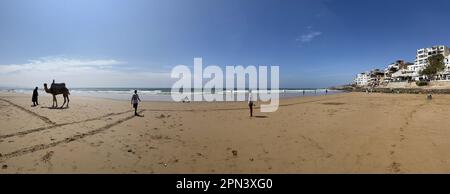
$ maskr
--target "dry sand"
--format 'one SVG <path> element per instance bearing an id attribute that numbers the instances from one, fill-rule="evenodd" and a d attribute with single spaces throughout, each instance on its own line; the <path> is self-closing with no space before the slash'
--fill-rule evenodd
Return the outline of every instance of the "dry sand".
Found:
<path id="1" fill-rule="evenodd" d="M 257 117 L 249 118 L 246 103 L 181 103 L 145 102 L 141 103 L 143 117 L 133 117 L 130 102 L 71 96 L 70 109 L 48 109 L 52 99 L 46 93 L 40 96 L 40 107 L 31 107 L 31 95 L 0 93 L 0 173 L 450 173 L 450 95 L 436 95 L 432 101 L 427 101 L 425 95 L 348 93 L 327 96 L 282 99 L 280 109 L 274 113 L 256 113 Z M 59 96 L 60 104 L 63 97 Z"/>

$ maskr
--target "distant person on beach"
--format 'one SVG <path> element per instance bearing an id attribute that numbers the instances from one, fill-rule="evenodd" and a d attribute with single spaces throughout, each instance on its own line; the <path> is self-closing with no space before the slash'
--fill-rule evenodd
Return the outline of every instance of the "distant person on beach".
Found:
<path id="1" fill-rule="evenodd" d="M 33 90 L 32 98 L 33 106 L 35 106 L 39 105 L 38 102 L 38 87 L 34 87 L 36 88 Z"/>
<path id="2" fill-rule="evenodd" d="M 305 90 L 303 90 L 303 95 L 305 95 Z"/>
<path id="3" fill-rule="evenodd" d="M 253 117 L 253 108 L 254 104 L 252 91 L 250 89 L 248 97 L 248 104 L 250 111 L 250 117 Z"/>
<path id="4" fill-rule="evenodd" d="M 131 99 L 131 103 L 133 107 L 135 110 L 135 116 L 139 116 L 137 112 L 138 105 L 141 100 L 140 99 L 137 93 L 137 90 L 135 90 L 133 95 Z"/>
<path id="5" fill-rule="evenodd" d="M 325 93 L 326 91 L 326 96 L 328 94 L 328 90 L 326 89 Z"/>
<path id="6" fill-rule="evenodd" d="M 190 102 L 189 97 L 186 96 L 182 101 L 182 103 L 189 103 Z"/>

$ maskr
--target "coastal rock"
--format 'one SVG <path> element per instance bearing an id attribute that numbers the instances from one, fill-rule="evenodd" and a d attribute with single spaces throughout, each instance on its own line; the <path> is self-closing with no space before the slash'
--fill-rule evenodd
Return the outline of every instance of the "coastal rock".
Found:
<path id="1" fill-rule="evenodd" d="M 372 90 L 373 89 L 368 90 L 371 91 L 374 93 L 385 93 L 404 94 L 450 94 L 450 89 L 436 89 L 416 88 L 375 88 Z M 365 88 L 356 88 L 351 92 L 366 92 L 367 89 Z"/>

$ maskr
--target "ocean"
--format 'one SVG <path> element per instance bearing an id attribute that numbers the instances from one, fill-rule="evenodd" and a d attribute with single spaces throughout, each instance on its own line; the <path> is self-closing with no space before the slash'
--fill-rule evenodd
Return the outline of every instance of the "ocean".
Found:
<path id="1" fill-rule="evenodd" d="M 70 88 L 70 94 L 74 96 L 94 97 L 110 99 L 123 100 L 130 100 L 132 93 L 133 95 L 134 90 L 138 90 L 138 93 L 142 101 L 173 101 L 171 95 L 171 88 Z M 282 88 L 278 90 L 270 91 L 273 93 L 279 93 L 280 98 L 300 97 L 307 96 L 320 96 L 328 94 L 329 95 L 333 94 L 342 93 L 342 91 L 334 90 L 328 90 L 328 93 L 326 93 L 327 89 L 319 88 Z M 20 88 L 10 89 L 6 88 L 2 88 L 0 91 L 5 92 L 19 93 L 30 94 L 30 98 L 32 93 L 33 89 Z M 217 94 L 221 94 L 225 95 L 228 93 L 232 93 L 235 95 L 242 93 L 248 94 L 248 90 L 237 90 L 217 91 Z M 207 92 L 204 92 L 198 89 L 191 90 L 192 97 L 194 95 L 201 95 Z M 47 95 L 43 89 L 39 89 L 39 95 Z M 256 91 L 252 92 L 256 94 Z"/>

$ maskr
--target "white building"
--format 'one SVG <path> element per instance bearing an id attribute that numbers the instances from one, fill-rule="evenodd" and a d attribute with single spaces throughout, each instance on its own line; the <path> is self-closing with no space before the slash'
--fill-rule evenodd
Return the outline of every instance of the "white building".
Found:
<path id="1" fill-rule="evenodd" d="M 388 66 L 384 71 L 385 71 L 385 82 L 395 82 L 408 81 L 412 79 L 412 74 L 415 72 L 409 70 L 409 66 L 414 65 L 411 63 L 407 62 L 403 60 L 397 60 L 397 61 L 389 65 Z"/>
<path id="2" fill-rule="evenodd" d="M 403 82 L 407 81 L 410 82 L 415 80 L 419 80 L 424 77 L 420 75 L 420 71 L 424 69 L 429 63 L 428 59 L 433 56 L 441 54 L 444 56 L 445 67 L 444 71 L 439 73 L 434 79 L 439 80 L 450 80 L 450 50 L 448 46 L 443 45 L 433 46 L 434 47 L 418 49 L 416 53 L 416 58 L 414 63 L 410 63 L 403 60 L 399 60 L 389 65 L 385 70 L 381 71 L 377 69 L 371 71 L 358 74 L 354 80 L 354 84 L 358 86 L 367 86 L 376 87 L 382 85 L 386 85 L 391 82 Z"/>
<path id="3" fill-rule="evenodd" d="M 422 70 L 428 65 L 428 58 L 436 55 L 441 54 L 446 58 L 446 64 L 449 65 L 448 58 L 450 54 L 450 51 L 448 47 L 443 45 L 437 45 L 439 46 L 434 46 L 430 48 L 426 48 L 418 49 L 416 53 L 416 57 L 414 65 L 409 66 L 407 70 L 412 71 L 415 73 L 413 74 L 415 79 L 418 80 L 420 76 L 419 73 Z"/>
<path id="4" fill-rule="evenodd" d="M 444 72 L 442 74 L 442 79 L 446 80 L 450 80 L 450 55 L 449 55 L 444 58 L 445 67 L 446 65 Z"/>
<path id="5" fill-rule="evenodd" d="M 367 86 L 369 82 L 370 78 L 369 74 L 370 73 L 367 72 L 358 74 L 357 75 L 356 79 L 355 77 L 354 83 L 358 86 Z"/>

